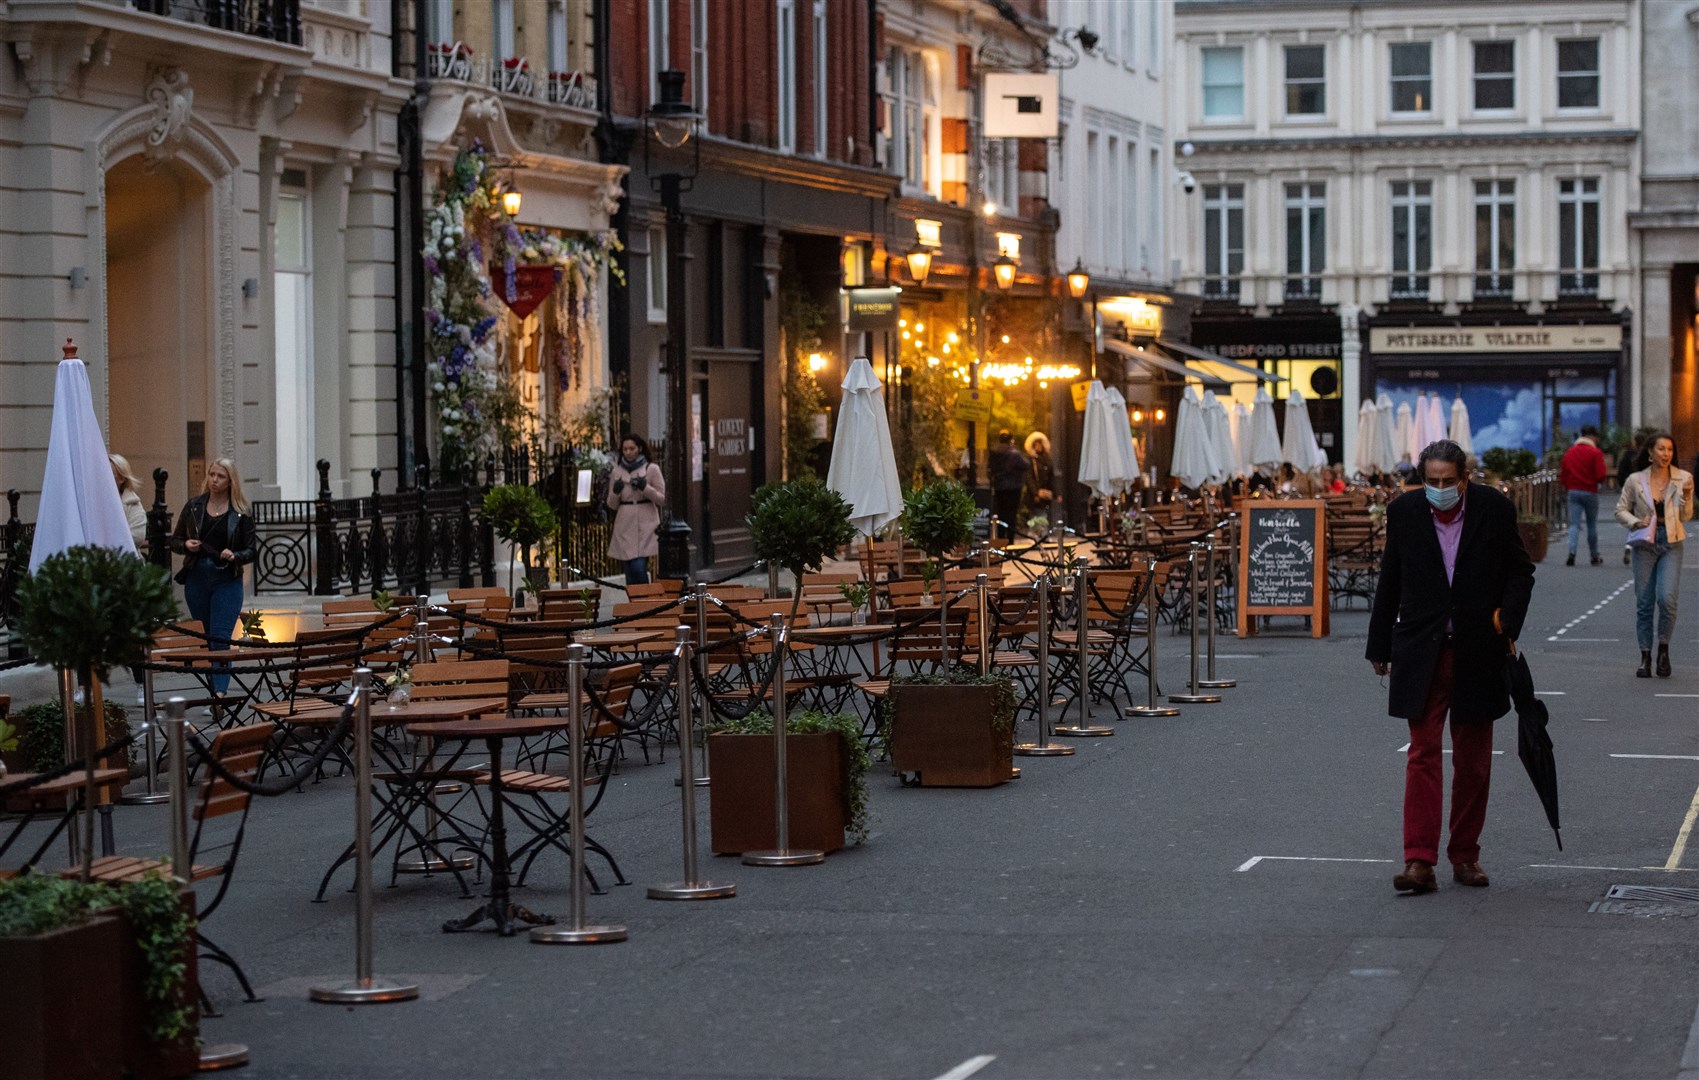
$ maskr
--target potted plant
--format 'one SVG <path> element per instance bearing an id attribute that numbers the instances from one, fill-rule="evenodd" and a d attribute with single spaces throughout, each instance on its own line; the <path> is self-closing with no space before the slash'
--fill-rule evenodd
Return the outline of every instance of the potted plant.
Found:
<path id="1" fill-rule="evenodd" d="M 1521 540 L 1531 560 L 1537 564 L 1544 560 L 1548 551 L 1549 541 L 1549 528 L 1546 518 L 1542 515 L 1531 513 L 1522 513 L 1518 515 L 1517 527 Z"/>
<path id="2" fill-rule="evenodd" d="M 790 571 L 799 583 L 803 573 L 820 569 L 825 559 L 851 542 L 857 533 L 850 521 L 852 508 L 842 496 L 816 479 L 806 478 L 763 486 L 754 493 L 751 512 L 746 519 L 756 558 Z M 794 589 L 791 615 L 794 619 L 801 597 L 801 588 Z"/>
<path id="3" fill-rule="evenodd" d="M 978 510 L 971 494 L 963 485 L 952 480 L 940 479 L 910 491 L 905 498 L 902 526 L 904 536 L 927 554 L 935 577 L 945 553 L 970 543 L 974 540 L 973 526 Z M 930 579 L 923 567 L 922 576 L 930 592 Z"/>
<path id="4" fill-rule="evenodd" d="M 393 606 L 395 598 L 387 589 L 376 589 L 370 594 L 375 610 L 381 614 L 388 613 Z"/>
<path id="5" fill-rule="evenodd" d="M 540 547 L 558 530 L 559 523 L 555 512 L 536 490 L 526 485 L 498 485 L 485 494 L 481 511 L 497 537 L 520 550 L 528 586 L 535 592 L 547 586 L 548 574 L 546 563 L 534 566 L 531 561 L 531 547 Z M 510 568 L 510 592 L 512 587 L 512 574 Z"/>
<path id="6" fill-rule="evenodd" d="M 266 633 L 264 629 L 264 613 L 258 609 L 251 609 L 240 613 L 240 623 L 242 632 L 245 638 L 257 641 L 266 641 Z"/>
<path id="7" fill-rule="evenodd" d="M 88 881 L 93 857 L 93 825 L 96 801 L 93 780 L 97 749 L 103 744 L 92 717 L 104 715 L 102 685 L 113 666 L 144 661 L 155 629 L 178 614 L 168 573 L 134 554 L 96 546 L 76 546 L 46 558 L 35 573 L 20 581 L 17 632 L 32 655 L 45 664 L 75 673 L 91 705 L 79 739 L 85 768 L 83 839 L 83 880 Z"/>
<path id="8" fill-rule="evenodd" d="M 851 625 L 865 625 L 869 620 L 869 612 L 865 609 L 871 596 L 871 584 L 865 580 L 851 583 L 843 583 L 838 586 L 838 590 L 851 609 Z"/>
<path id="9" fill-rule="evenodd" d="M 406 704 L 410 699 L 411 675 L 409 665 L 399 665 L 384 678 L 383 683 L 387 690 L 387 700 L 392 705 Z"/>
<path id="10" fill-rule="evenodd" d="M 19 751 L 19 728 L 4 718 L 0 718 L 0 778 L 4 777 L 8 771 L 21 765 L 21 755 Z"/>
<path id="11" fill-rule="evenodd" d="M 883 724 L 893 771 L 899 774 L 913 774 L 916 782 L 924 786 L 990 787 L 1009 781 L 1014 775 L 1012 759 L 1016 698 L 1012 681 L 1005 677 L 958 670 L 946 673 L 893 678 L 883 704 Z"/>
<path id="12" fill-rule="evenodd" d="M 44 772 L 57 768 L 67 761 L 63 710 L 58 702 L 39 702 L 21 710 L 13 716 L 16 733 L 16 749 L 7 753 L 1 744 L 0 753 L 5 753 L 5 765 L 20 771 Z M 103 701 L 104 722 L 99 742 L 104 745 L 119 741 L 130 731 L 127 710 L 114 702 Z M 4 803 L 5 812 L 25 812 L 29 804 L 23 795 L 14 795 Z M 76 722 L 80 730 L 91 721 L 90 708 L 86 701 L 76 705 Z M 111 755 L 100 762 L 100 767 L 109 768 L 127 764 L 128 755 Z"/>
<path id="13" fill-rule="evenodd" d="M 846 831 L 854 843 L 865 841 L 868 831 L 867 772 L 871 764 L 858 719 L 851 714 L 801 710 L 787 717 L 788 816 L 791 846 L 831 852 L 844 847 Z M 739 720 L 715 720 L 707 739 L 710 764 L 711 850 L 721 855 L 776 847 L 774 738 L 772 716 L 758 708 Z"/>

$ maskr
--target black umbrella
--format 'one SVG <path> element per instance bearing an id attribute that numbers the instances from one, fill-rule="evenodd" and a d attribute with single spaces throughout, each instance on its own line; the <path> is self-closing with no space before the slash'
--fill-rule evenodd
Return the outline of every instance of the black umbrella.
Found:
<path id="1" fill-rule="evenodd" d="M 1518 717 L 1518 755 L 1540 799 L 1557 841 L 1558 848 L 1562 851 L 1557 783 L 1557 773 L 1552 741 L 1547 730 L 1549 715 L 1545 703 L 1535 695 L 1533 680 L 1525 654 L 1518 652 L 1506 662 L 1506 680 Z"/>

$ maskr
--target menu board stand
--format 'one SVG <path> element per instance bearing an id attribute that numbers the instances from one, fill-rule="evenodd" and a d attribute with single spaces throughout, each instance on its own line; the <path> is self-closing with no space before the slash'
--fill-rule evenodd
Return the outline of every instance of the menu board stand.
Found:
<path id="1" fill-rule="evenodd" d="M 1330 632 L 1326 560 L 1326 502 L 1319 500 L 1251 500 L 1241 503 L 1242 532 L 1239 545 L 1238 636 L 1255 635 L 1257 616 L 1296 615 L 1309 617 L 1312 637 L 1319 638 Z"/>

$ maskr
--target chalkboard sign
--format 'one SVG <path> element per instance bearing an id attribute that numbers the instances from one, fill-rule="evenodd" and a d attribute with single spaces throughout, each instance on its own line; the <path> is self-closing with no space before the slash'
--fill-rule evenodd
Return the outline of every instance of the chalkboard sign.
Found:
<path id="1" fill-rule="evenodd" d="M 1240 637 L 1255 632 L 1254 617 L 1265 615 L 1301 615 L 1310 617 L 1313 638 L 1328 633 L 1328 601 L 1326 581 L 1326 503 L 1316 500 L 1249 500 L 1241 503 L 1240 586 L 1238 597 L 1238 624 Z"/>

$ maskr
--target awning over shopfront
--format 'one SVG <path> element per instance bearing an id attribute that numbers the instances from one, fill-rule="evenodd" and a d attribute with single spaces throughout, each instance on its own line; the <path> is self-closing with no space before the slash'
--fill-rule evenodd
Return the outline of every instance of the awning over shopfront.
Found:
<path id="1" fill-rule="evenodd" d="M 1111 338 L 1105 338 L 1104 345 L 1107 351 L 1145 364 L 1151 367 L 1176 376 L 1183 380 L 1196 378 L 1202 382 L 1203 388 L 1214 390 L 1229 390 L 1231 384 L 1213 373 L 1188 365 L 1183 361 L 1164 354 L 1154 347 L 1139 348 Z"/>
<path id="2" fill-rule="evenodd" d="M 1162 338 L 1157 342 L 1162 349 L 1191 361 L 1199 361 L 1214 365 L 1218 365 L 1229 372 L 1272 383 L 1281 381 L 1279 376 L 1256 368 L 1227 359 L 1216 354 L 1189 344 Z M 1227 379 L 1232 382 L 1243 382 L 1247 379 Z M 1222 378 L 1228 378 L 1224 372 Z"/>

